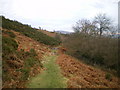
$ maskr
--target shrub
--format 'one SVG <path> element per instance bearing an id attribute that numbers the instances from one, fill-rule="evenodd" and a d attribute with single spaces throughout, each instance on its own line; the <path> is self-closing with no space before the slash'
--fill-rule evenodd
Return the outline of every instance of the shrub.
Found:
<path id="1" fill-rule="evenodd" d="M 94 64 L 104 65 L 104 59 L 101 55 L 97 54 L 93 57 L 92 56 L 91 62 L 96 63 Z"/>
<path id="2" fill-rule="evenodd" d="M 2 33 L 8 34 L 11 38 L 15 38 L 16 36 L 13 32 L 7 31 L 2 31 Z"/>
<path id="3" fill-rule="evenodd" d="M 22 75 L 21 79 L 23 80 L 27 80 L 29 76 L 30 70 L 29 68 L 24 68 L 20 70 L 22 73 Z"/>
<path id="4" fill-rule="evenodd" d="M 56 32 L 55 38 L 56 40 L 61 41 L 61 37 L 59 33 L 58 35 Z"/>
<path id="5" fill-rule="evenodd" d="M 2 40 L 2 44 L 3 50 L 2 48 L 3 52 L 3 56 L 8 55 L 11 53 L 13 53 L 17 50 L 18 46 L 17 42 L 13 39 L 10 37 L 4 37 L 3 35 Z"/>
<path id="6" fill-rule="evenodd" d="M 33 56 L 37 56 L 37 55 L 34 49 L 32 49 L 34 48 L 30 49 L 30 54 Z"/>
<path id="7" fill-rule="evenodd" d="M 36 62 L 36 61 L 35 57 L 29 57 L 29 58 L 25 60 L 25 67 L 32 67 Z"/>
<path id="8" fill-rule="evenodd" d="M 79 60 L 83 60 L 90 64 L 96 64 L 102 67 L 110 68 L 116 70 L 117 70 L 118 67 L 117 63 L 118 65 L 118 53 L 119 55 L 118 51 L 119 47 L 118 49 L 118 39 L 114 38 L 112 38 L 105 36 L 92 36 L 81 33 L 72 33 L 74 34 L 70 34 L 64 42 L 63 40 L 63 44 L 66 49 L 67 47 L 67 53 L 79 59 Z"/>
<path id="9" fill-rule="evenodd" d="M 112 78 L 111 74 L 107 73 L 105 76 L 106 79 L 111 81 L 112 79 Z"/>

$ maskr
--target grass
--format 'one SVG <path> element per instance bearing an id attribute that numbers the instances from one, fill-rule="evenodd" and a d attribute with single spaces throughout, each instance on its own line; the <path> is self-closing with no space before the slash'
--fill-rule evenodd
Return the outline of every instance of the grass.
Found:
<path id="1" fill-rule="evenodd" d="M 43 64 L 44 67 L 46 68 L 45 71 L 42 72 L 38 75 L 32 78 L 31 79 L 28 85 L 29 88 L 66 88 L 67 84 L 66 86 L 66 80 L 62 75 L 60 72 L 60 70 L 59 66 L 55 63 L 57 56 L 53 55 L 54 56 L 48 56 L 44 58 L 45 62 Z"/>

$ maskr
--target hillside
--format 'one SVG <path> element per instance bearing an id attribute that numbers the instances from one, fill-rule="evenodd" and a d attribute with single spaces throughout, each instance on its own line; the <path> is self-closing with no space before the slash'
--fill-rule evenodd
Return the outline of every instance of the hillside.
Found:
<path id="1" fill-rule="evenodd" d="M 22 88 L 26 87 L 24 85 L 26 81 L 27 80 L 28 80 L 30 76 L 33 76 L 40 72 L 42 68 L 41 60 L 43 55 L 50 51 L 50 49 L 46 45 L 38 43 L 40 42 L 35 41 L 32 39 L 23 35 L 18 32 L 12 31 L 12 30 L 10 31 L 6 29 L 2 29 L 3 31 L 3 87 L 7 87 L 10 88 L 15 87 Z M 13 37 L 14 35 L 14 39 Z"/>
<path id="2" fill-rule="evenodd" d="M 89 65 L 87 65 L 82 62 L 81 62 L 74 58 L 68 55 L 62 54 L 58 56 L 58 58 L 57 63 L 59 64 L 62 71 L 62 73 L 67 79 L 68 77 L 67 86 L 69 88 L 117 88 L 119 87 L 120 89 L 120 85 L 119 81 L 120 79 L 119 79 L 113 75 L 111 75 L 109 79 L 107 78 L 106 80 L 106 76 L 107 74 L 109 78 L 109 76 L 108 72 L 104 71 Z"/>
<path id="3" fill-rule="evenodd" d="M 55 37 L 57 33 L 53 32 L 45 31 L 47 30 L 42 30 L 38 29 L 38 31 L 42 32 L 47 35 L 51 37 Z"/>
<path id="4" fill-rule="evenodd" d="M 42 30 L 38 29 L 38 31 L 43 33 L 49 36 L 57 39 L 57 40 L 64 41 L 66 39 L 67 35 L 67 34 L 62 33 L 55 31 L 57 32 L 51 32 L 44 30 Z"/>
<path id="5" fill-rule="evenodd" d="M 7 19 L 5 17 L 1 17 L 3 18 L 2 35 L 2 46 L 3 50 L 2 52 L 3 64 L 2 68 L 3 74 L 2 79 L 3 77 L 3 88 L 120 88 L 120 83 L 118 82 L 120 78 L 109 72 L 93 66 L 86 64 L 81 60 L 79 60 L 72 56 L 68 55 L 67 55 L 66 51 L 70 51 L 60 45 L 60 40 L 52 37 L 56 34 L 55 33 L 51 34 L 52 33 L 47 31 L 43 32 L 39 31 L 40 30 L 35 29 L 28 25 L 25 25 L 19 22 Z"/>
<path id="6" fill-rule="evenodd" d="M 35 40 L 39 42 L 43 43 L 47 45 L 59 45 L 60 43 L 60 41 L 59 41 L 54 38 L 50 37 L 47 35 L 41 32 L 39 32 L 35 29 L 33 28 L 29 25 L 23 24 L 19 22 L 14 20 L 15 21 L 7 19 L 6 18 L 2 16 L 2 27 L 8 29 L 9 30 L 13 30 L 21 33 L 24 34 L 24 35 L 34 39 Z"/>

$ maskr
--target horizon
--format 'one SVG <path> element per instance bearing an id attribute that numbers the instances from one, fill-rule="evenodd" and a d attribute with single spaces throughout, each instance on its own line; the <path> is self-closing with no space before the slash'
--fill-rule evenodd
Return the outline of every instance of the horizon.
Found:
<path id="1" fill-rule="evenodd" d="M 70 0 L 72 1 L 64 0 L 59 1 L 53 0 L 33 0 L 29 1 L 29 0 L 10 0 L 12 1 L 6 0 L 1 0 L 0 3 L 2 7 L 0 10 L 1 14 L 0 15 L 4 16 L 9 19 L 11 20 L 15 20 L 21 22 L 21 23 L 31 25 L 34 29 L 34 27 L 39 29 L 39 27 L 48 31 L 60 31 L 58 30 L 64 31 L 73 32 L 72 27 L 77 21 L 83 18 L 90 19 L 91 21 L 94 17 L 95 16 L 100 13 L 104 13 L 111 18 L 114 22 L 116 25 L 118 22 L 118 1 L 120 0 L 114 0 L 108 1 L 110 0 L 104 0 L 104 2 L 103 2 L 100 0 L 91 0 L 91 2 L 88 1 L 90 0 L 81 1 L 83 0 Z"/>

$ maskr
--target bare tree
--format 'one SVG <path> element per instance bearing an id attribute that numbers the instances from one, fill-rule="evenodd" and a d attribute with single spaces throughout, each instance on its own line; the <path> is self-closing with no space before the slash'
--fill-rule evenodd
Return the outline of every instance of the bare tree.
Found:
<path id="1" fill-rule="evenodd" d="M 76 22 L 76 26 L 73 27 L 74 31 L 77 32 L 87 33 L 88 29 L 87 28 L 90 22 L 90 21 L 86 19 L 81 19 L 83 20 L 78 20 L 80 21 Z"/>
<path id="2" fill-rule="evenodd" d="M 96 23 L 98 31 L 99 31 L 100 36 L 104 33 L 102 32 L 110 31 L 112 24 L 112 20 L 105 15 L 107 14 L 99 14 L 95 17 L 94 22 L 95 23 Z"/>
<path id="3" fill-rule="evenodd" d="M 89 34 L 96 34 L 97 33 L 96 30 L 97 32 L 96 28 L 95 23 L 90 21 L 91 20 L 83 19 L 81 21 L 80 19 L 77 23 L 76 21 L 76 24 L 73 28 L 76 33 L 80 33 Z"/>

